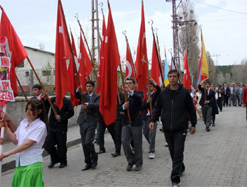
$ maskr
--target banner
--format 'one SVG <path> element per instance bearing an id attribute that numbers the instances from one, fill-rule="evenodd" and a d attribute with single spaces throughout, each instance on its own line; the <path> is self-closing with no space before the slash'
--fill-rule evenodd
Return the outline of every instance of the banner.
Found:
<path id="1" fill-rule="evenodd" d="M 10 72 L 11 64 L 9 55 L 8 42 L 6 37 L 0 37 L 1 38 L 0 43 L 0 82 L 0 101 L 14 101 L 14 94 L 11 86 L 10 79 Z"/>

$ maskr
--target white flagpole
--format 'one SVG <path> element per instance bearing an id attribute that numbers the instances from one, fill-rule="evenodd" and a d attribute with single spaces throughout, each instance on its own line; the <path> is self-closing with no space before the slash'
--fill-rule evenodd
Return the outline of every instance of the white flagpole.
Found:
<path id="1" fill-rule="evenodd" d="M 1 183 L 2 169 L 2 161 L 0 161 L 0 187 L 1 185 L 2 181 Z M 1 138 L 4 138 L 4 134 L 5 128 L 3 127 L 1 127 Z M 0 156 L 2 154 L 3 150 L 3 145 L 0 145 Z M 6 109 L 7 105 L 8 104 L 4 105 L 3 110 L 5 113 L 6 111 Z"/>

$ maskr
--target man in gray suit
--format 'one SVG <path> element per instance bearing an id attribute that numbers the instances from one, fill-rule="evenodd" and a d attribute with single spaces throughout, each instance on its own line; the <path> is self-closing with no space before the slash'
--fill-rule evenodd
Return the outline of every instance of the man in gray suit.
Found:
<path id="1" fill-rule="evenodd" d="M 100 96 L 94 93 L 94 82 L 92 81 L 87 81 L 85 85 L 86 85 L 86 89 L 87 91 L 82 94 L 83 96 L 83 100 L 81 110 L 78 117 L 77 122 L 79 124 L 83 151 L 86 165 L 85 166 L 82 170 L 83 171 L 90 169 L 90 168 L 95 169 L 97 165 L 98 160 L 98 156 L 96 152 L 95 153 L 95 148 L 93 143 L 95 134 L 95 130 L 98 122 L 98 113 L 100 100 Z M 78 87 L 75 93 L 76 97 L 81 100 L 81 97 L 79 88 Z"/>
<path id="2" fill-rule="evenodd" d="M 234 89 L 235 93 L 234 92 L 235 96 L 235 105 L 233 106 L 235 106 L 239 105 L 240 100 L 239 95 L 240 92 L 240 88 L 237 82 L 235 85 L 235 91 Z"/>

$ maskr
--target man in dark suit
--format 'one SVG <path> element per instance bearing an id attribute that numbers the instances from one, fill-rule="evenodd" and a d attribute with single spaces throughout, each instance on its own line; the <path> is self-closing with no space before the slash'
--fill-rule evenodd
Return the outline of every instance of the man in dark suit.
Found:
<path id="1" fill-rule="evenodd" d="M 230 90 L 228 86 L 226 85 L 228 84 L 224 84 L 223 92 L 224 92 L 223 96 L 224 96 L 223 106 L 226 107 L 224 106 L 228 106 L 228 101 L 230 93 Z"/>
<path id="2" fill-rule="evenodd" d="M 214 91 L 210 89 L 210 85 L 211 85 L 209 81 L 205 81 L 205 88 L 204 88 L 200 85 L 198 86 L 200 91 L 202 92 L 202 96 L 199 104 L 203 107 L 202 108 L 204 122 L 206 126 L 206 131 L 210 131 L 211 120 L 212 108 L 213 101 L 215 100 L 215 95 Z"/>
<path id="3" fill-rule="evenodd" d="M 53 168 L 56 163 L 60 162 L 60 164 L 59 168 L 63 168 L 67 166 L 67 148 L 66 144 L 67 142 L 68 120 L 70 118 L 74 115 L 74 111 L 73 106 L 69 98 L 64 97 L 63 100 L 63 105 L 61 109 L 61 111 L 56 105 L 56 97 L 51 97 L 51 101 L 57 113 L 57 115 L 55 115 L 53 110 L 51 110 L 49 120 L 48 135 L 44 146 L 45 150 L 49 153 L 51 158 L 51 162 L 48 166 L 48 168 Z M 49 108 L 48 107 L 47 114 L 49 110 Z M 54 146 L 57 145 L 56 147 Z"/>
<path id="4" fill-rule="evenodd" d="M 87 91 L 82 94 L 83 96 L 83 102 L 81 101 L 81 106 L 82 104 L 81 110 L 78 117 L 77 122 L 79 124 L 83 151 L 86 165 L 85 166 L 82 170 L 83 171 L 90 169 L 90 168 L 95 169 L 97 165 L 98 161 L 98 156 L 96 152 L 95 153 L 95 148 L 93 143 L 95 134 L 95 130 L 98 122 L 98 112 L 99 108 L 100 96 L 94 93 L 94 82 L 92 81 L 87 81 L 85 85 Z M 79 88 L 78 87 L 75 93 L 75 94 L 78 99 L 81 100 L 81 97 Z"/>
<path id="5" fill-rule="evenodd" d="M 124 152 L 126 156 L 128 164 L 127 169 L 127 171 L 131 171 L 134 164 L 136 165 L 135 170 L 136 171 L 140 171 L 142 167 L 143 163 L 142 141 L 142 127 L 143 123 L 142 121 L 141 112 L 143 93 L 142 91 L 138 91 L 134 90 L 135 86 L 135 80 L 132 78 L 126 78 L 125 81 L 124 91 L 128 93 L 128 101 L 126 102 L 122 96 L 122 110 L 125 114 L 123 118 L 122 137 L 122 141 Z M 131 146 L 131 141 L 133 141 L 134 151 L 133 153 Z M 128 109 L 130 114 L 128 117 Z"/>

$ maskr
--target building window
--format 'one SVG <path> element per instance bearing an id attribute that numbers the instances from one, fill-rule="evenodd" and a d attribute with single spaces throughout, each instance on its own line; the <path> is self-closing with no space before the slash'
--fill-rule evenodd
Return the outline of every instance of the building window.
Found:
<path id="1" fill-rule="evenodd" d="M 25 73 L 26 78 L 27 77 L 29 76 L 29 72 L 27 70 Z"/>
<path id="2" fill-rule="evenodd" d="M 42 72 L 42 76 L 50 76 L 51 75 L 51 71 L 49 70 L 43 70 Z"/>

